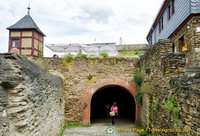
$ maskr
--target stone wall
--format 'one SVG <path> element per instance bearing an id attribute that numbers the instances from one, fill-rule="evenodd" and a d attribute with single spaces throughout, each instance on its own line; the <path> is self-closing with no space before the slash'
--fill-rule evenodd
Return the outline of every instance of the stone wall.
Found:
<path id="1" fill-rule="evenodd" d="M 0 110 L 0 136 L 29 136 L 27 135 L 35 136 L 53 136 L 58 135 L 62 128 L 64 121 L 64 104 L 62 92 L 62 80 L 58 77 L 50 74 L 46 72 L 33 63 L 29 61 L 24 57 L 19 55 L 9 54 L 0 54 Z"/>
<path id="2" fill-rule="evenodd" d="M 157 129 L 159 130 L 164 129 L 170 129 L 167 131 L 183 131 L 179 133 L 173 132 L 158 132 L 155 133 L 164 136 L 177 136 L 200 135 L 200 110 L 200 98 L 200 88 L 199 84 L 200 82 L 200 78 L 199 74 L 195 73 L 186 75 L 186 58 L 187 56 L 183 53 L 172 53 L 171 51 L 172 43 L 168 40 L 160 40 L 157 44 L 142 56 L 139 62 L 139 66 L 144 77 L 143 83 L 141 87 L 143 90 L 143 103 L 141 107 L 141 112 L 145 112 L 144 118 L 141 118 L 141 123 L 144 127 L 151 128 L 148 130 Z M 195 64 L 195 62 L 191 64 Z M 153 130 L 154 132 L 157 130 Z M 186 132 L 182 132 L 185 130 Z"/>
<path id="3" fill-rule="evenodd" d="M 116 45 L 116 49 L 117 47 L 118 52 L 127 51 L 135 51 L 139 50 L 140 51 L 144 51 L 148 49 L 149 49 L 149 45 L 147 44 L 126 44 L 122 45 Z"/>
<path id="4" fill-rule="evenodd" d="M 200 33 L 200 17 L 198 16 L 194 16 L 191 20 L 176 33 L 171 39 L 174 43 L 174 44 L 177 48 L 177 50 L 182 50 L 180 49 L 179 48 L 179 39 L 182 37 L 184 37 L 184 45 L 187 45 L 188 49 L 188 51 L 186 53 L 186 64 L 189 68 L 192 64 L 192 66 L 200 66 Z"/>
<path id="5" fill-rule="evenodd" d="M 85 99 L 87 92 L 89 92 L 94 85 L 98 83 L 107 79 L 120 79 L 127 82 L 128 83 L 133 84 L 133 82 L 132 82 L 134 74 L 136 70 L 137 58 L 124 58 L 116 57 L 118 58 L 112 57 L 105 58 L 101 57 L 91 57 L 87 58 L 73 58 L 72 60 L 68 60 L 63 58 L 46 58 L 34 60 L 33 61 L 43 67 L 44 69 L 60 73 L 62 74 L 65 80 L 65 89 L 64 87 L 65 93 L 64 92 L 65 100 L 65 122 L 82 122 L 83 116 L 84 102 L 83 100 Z M 89 74 L 93 75 L 93 79 L 88 79 Z"/>

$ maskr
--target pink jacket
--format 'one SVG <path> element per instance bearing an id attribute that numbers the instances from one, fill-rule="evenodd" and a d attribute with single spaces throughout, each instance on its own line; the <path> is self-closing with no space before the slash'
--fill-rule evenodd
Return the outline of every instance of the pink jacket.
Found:
<path id="1" fill-rule="evenodd" d="M 112 111 L 116 113 L 118 112 L 118 107 L 116 106 L 114 107 L 113 105 L 111 108 L 111 112 Z"/>

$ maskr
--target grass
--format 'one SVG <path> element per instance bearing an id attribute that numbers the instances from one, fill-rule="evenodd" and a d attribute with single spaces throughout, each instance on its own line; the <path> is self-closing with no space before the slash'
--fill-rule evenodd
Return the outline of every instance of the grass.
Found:
<path id="1" fill-rule="evenodd" d="M 93 125 L 82 125 L 77 122 L 72 122 L 74 123 L 69 122 L 63 126 L 65 126 L 65 128 L 70 127 L 91 127 Z"/>
<path id="2" fill-rule="evenodd" d="M 132 56 L 139 55 L 143 54 L 143 51 L 136 51 L 138 50 L 134 51 L 129 51 L 125 50 L 121 52 L 120 52 L 119 56 L 123 56 L 121 57 L 128 56 Z"/>
<path id="3" fill-rule="evenodd" d="M 69 54 L 68 54 L 63 57 L 68 60 L 67 61 L 67 62 L 71 62 L 74 56 L 75 55 Z"/>
<path id="4" fill-rule="evenodd" d="M 64 124 L 63 128 L 59 136 L 64 136 L 64 132 L 66 128 L 75 127 L 90 127 L 93 125 L 82 125 L 77 122 L 72 122 L 74 123 L 70 122 L 66 123 L 68 124 Z"/>
<path id="5" fill-rule="evenodd" d="M 100 53 L 100 56 L 107 57 L 108 57 L 108 53 L 104 51 Z"/>

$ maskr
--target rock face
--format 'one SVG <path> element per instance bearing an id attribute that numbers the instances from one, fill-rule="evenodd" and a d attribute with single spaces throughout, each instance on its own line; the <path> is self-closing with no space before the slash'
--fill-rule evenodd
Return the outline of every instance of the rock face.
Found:
<path id="1" fill-rule="evenodd" d="M 29 135 L 34 136 L 54 136 L 58 134 L 62 128 L 63 123 L 64 119 L 64 104 L 62 92 L 62 81 L 59 77 L 52 75 L 45 71 L 40 68 L 35 64 L 27 60 L 25 57 L 17 55 L 11 54 L 0 54 L 0 135 L 5 136 L 25 136 Z"/>

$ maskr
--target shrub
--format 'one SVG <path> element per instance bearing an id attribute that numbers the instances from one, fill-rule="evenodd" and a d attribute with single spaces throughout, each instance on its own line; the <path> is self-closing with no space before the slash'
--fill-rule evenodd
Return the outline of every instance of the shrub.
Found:
<path id="1" fill-rule="evenodd" d="M 136 83 L 138 86 L 142 86 L 141 85 L 143 81 L 143 77 L 141 73 L 141 72 L 138 71 L 135 75 L 133 80 L 135 84 Z"/>
<path id="2" fill-rule="evenodd" d="M 41 50 L 40 50 L 38 54 L 41 59 L 43 56 L 43 54 Z"/>
<path id="3" fill-rule="evenodd" d="M 90 57 L 94 57 L 96 55 L 92 54 L 90 55 L 88 56 Z"/>
<path id="4" fill-rule="evenodd" d="M 179 115 L 180 111 L 177 107 L 174 107 L 172 111 L 172 113 L 176 118 L 177 119 L 181 118 L 180 117 L 180 113 Z"/>
<path id="5" fill-rule="evenodd" d="M 86 58 L 87 56 L 87 54 L 79 54 L 75 57 L 81 58 L 79 57 Z"/>
<path id="6" fill-rule="evenodd" d="M 72 58 L 73 60 L 74 55 L 70 54 L 68 54 L 63 57 L 68 60 L 67 61 L 67 62 L 71 62 Z"/>
<path id="7" fill-rule="evenodd" d="M 169 97 L 168 95 L 168 100 L 165 102 L 164 109 L 166 109 L 170 112 L 172 112 L 172 115 L 176 117 L 176 119 L 180 119 L 180 113 L 179 115 L 180 111 L 177 107 L 176 98 L 174 96 L 170 95 Z"/>
<path id="8" fill-rule="evenodd" d="M 172 111 L 172 110 L 174 107 L 174 103 L 172 101 L 168 100 L 165 102 L 164 109 L 167 109 L 168 111 Z"/>
<path id="9" fill-rule="evenodd" d="M 87 78 L 89 79 L 89 80 L 93 78 L 93 75 L 89 74 Z"/>
<path id="10" fill-rule="evenodd" d="M 176 101 L 176 99 L 173 95 L 169 95 L 168 98 L 169 101 L 174 102 Z"/>
<path id="11" fill-rule="evenodd" d="M 135 98 L 138 104 L 139 103 L 141 106 L 142 104 L 142 93 L 140 92 L 139 91 L 137 95 L 135 95 Z"/>
<path id="12" fill-rule="evenodd" d="M 115 61 L 111 60 L 109 61 L 112 66 L 114 63 L 114 62 Z"/>
<path id="13" fill-rule="evenodd" d="M 158 112 L 159 109 L 159 104 L 155 104 L 154 107 Z"/>
<path id="14" fill-rule="evenodd" d="M 100 53 L 100 56 L 107 57 L 108 55 L 108 53 L 104 51 Z"/>
<path id="15" fill-rule="evenodd" d="M 143 83 L 140 89 L 141 92 L 144 93 L 152 93 L 152 89 L 149 83 L 145 82 L 147 83 Z"/>

